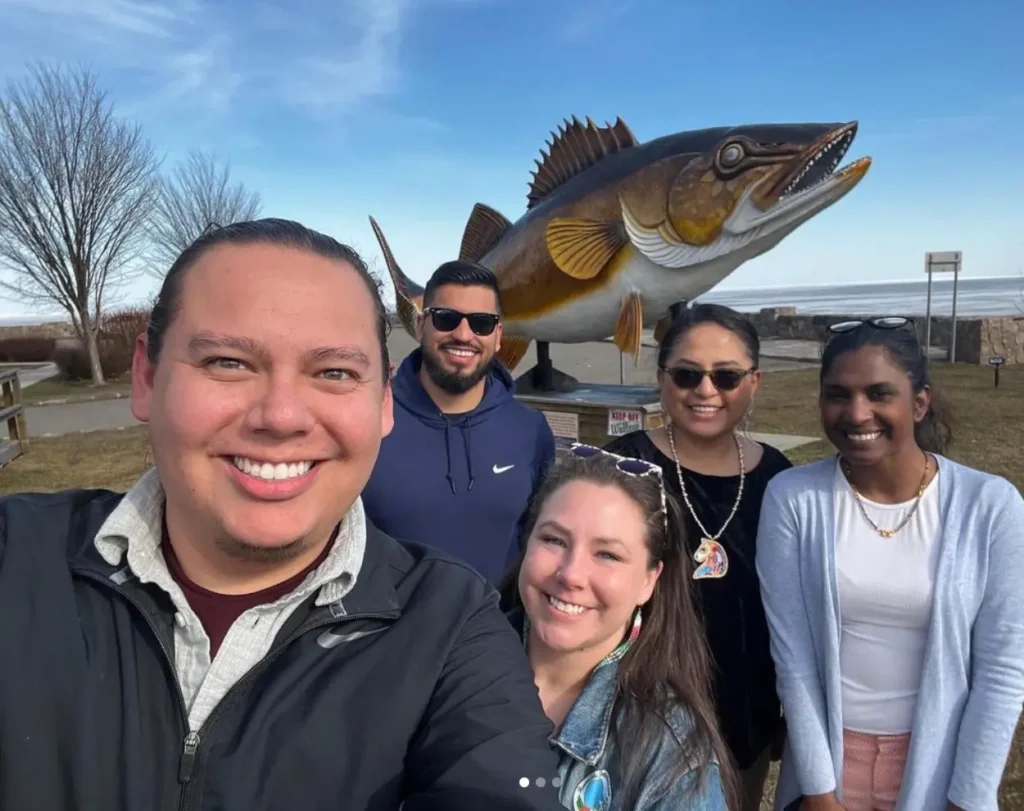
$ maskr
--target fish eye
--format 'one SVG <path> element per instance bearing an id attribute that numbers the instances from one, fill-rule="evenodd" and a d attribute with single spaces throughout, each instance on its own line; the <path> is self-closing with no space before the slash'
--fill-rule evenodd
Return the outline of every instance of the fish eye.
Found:
<path id="1" fill-rule="evenodd" d="M 724 147 L 721 152 L 719 158 L 721 165 L 725 167 L 733 167 L 742 160 L 744 152 L 742 146 L 737 143 L 733 143 Z"/>

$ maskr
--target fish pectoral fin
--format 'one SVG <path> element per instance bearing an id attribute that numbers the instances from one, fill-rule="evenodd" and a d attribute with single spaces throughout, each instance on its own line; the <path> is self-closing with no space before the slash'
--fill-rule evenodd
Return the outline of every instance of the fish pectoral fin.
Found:
<path id="1" fill-rule="evenodd" d="M 614 342 L 621 352 L 631 354 L 636 365 L 639 361 L 642 341 L 643 311 L 642 302 L 639 294 L 635 292 L 623 300 L 614 335 Z"/>
<path id="2" fill-rule="evenodd" d="M 628 238 L 620 223 L 615 221 L 601 221 L 582 218 L 553 218 L 546 228 L 546 245 L 554 263 L 566 275 L 579 280 L 593 279 L 604 269 L 620 250 L 628 244 Z"/>
<path id="3" fill-rule="evenodd" d="M 505 233 L 512 227 L 512 223 L 502 214 L 494 209 L 482 203 L 477 203 L 474 207 L 465 228 L 458 259 L 476 263 L 491 250 L 500 240 Z"/>
<path id="4" fill-rule="evenodd" d="M 501 339 L 501 347 L 496 354 L 497 358 L 506 368 L 509 372 L 513 371 L 525 355 L 529 348 L 532 339 L 515 336 L 503 335 Z"/>

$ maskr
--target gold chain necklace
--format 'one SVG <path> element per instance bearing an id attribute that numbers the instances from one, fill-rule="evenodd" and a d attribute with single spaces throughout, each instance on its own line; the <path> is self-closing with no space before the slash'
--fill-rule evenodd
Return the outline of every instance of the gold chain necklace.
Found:
<path id="1" fill-rule="evenodd" d="M 883 538 L 891 538 L 896 534 L 909 522 L 916 512 L 926 489 L 928 475 L 930 467 L 930 458 L 926 453 L 924 472 L 912 507 L 900 523 L 895 528 L 889 529 L 881 528 L 869 517 L 863 502 L 863 498 L 851 480 L 851 470 L 845 460 L 842 461 L 843 470 L 849 485 L 854 494 L 859 508 L 864 518 L 873 529 Z"/>
<path id="2" fill-rule="evenodd" d="M 670 423 L 665 429 L 673 457 L 682 496 L 691 515 L 703 534 L 701 542 L 692 558 L 699 564 L 693 574 L 693 579 L 718 579 L 725 576 L 728 570 L 728 557 L 724 548 L 718 541 L 738 511 L 744 490 L 745 476 L 744 454 L 740 438 L 735 432 L 733 436 L 738 450 L 740 477 L 738 493 L 731 512 L 718 532 L 713 537 L 700 520 L 690 501 L 683 478 L 679 458 L 675 448 L 673 427 Z"/>

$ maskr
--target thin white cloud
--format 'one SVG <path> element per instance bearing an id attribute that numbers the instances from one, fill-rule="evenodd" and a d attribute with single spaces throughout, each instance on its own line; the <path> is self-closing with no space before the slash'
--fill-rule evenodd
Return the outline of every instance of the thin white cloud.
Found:
<path id="1" fill-rule="evenodd" d="M 576 5 L 563 20 L 561 30 L 564 39 L 575 42 L 587 39 L 610 27 L 614 22 L 628 15 L 636 4 L 636 0 L 587 0 Z"/>
<path id="2" fill-rule="evenodd" d="M 169 36 L 171 26 L 180 20 L 183 13 L 193 8 L 191 3 L 180 3 L 177 9 L 162 3 L 142 2 L 135 0 L 0 0 L 0 8 L 7 7 L 43 15 L 78 18 L 102 26 L 109 27 L 136 34 L 161 37 Z"/>
<path id="3" fill-rule="evenodd" d="M 316 116 L 346 112 L 361 100 L 391 92 L 397 84 L 399 41 L 404 17 L 408 9 L 408 0 L 349 0 L 346 19 L 337 18 L 339 39 L 328 54 L 322 53 L 298 60 L 297 70 L 287 73 L 280 92 Z"/>
<path id="4" fill-rule="evenodd" d="M 289 107 L 315 119 L 335 119 L 351 113 L 364 102 L 391 94 L 401 86 L 401 42 L 413 14 L 440 2 L 461 6 L 460 0 L 293 0 L 289 2 L 234 0 L 216 5 L 195 0 L 0 0 L 0 16 L 17 11 L 20 28 L 0 30 L 0 52 L 17 44 L 19 33 L 33 38 L 32 48 L 22 44 L 20 52 L 34 59 L 65 61 L 69 54 L 96 67 L 129 73 L 135 96 L 121 99 L 132 111 L 161 110 L 163 114 L 225 113 L 242 98 Z M 60 37 L 45 35 L 59 27 Z"/>

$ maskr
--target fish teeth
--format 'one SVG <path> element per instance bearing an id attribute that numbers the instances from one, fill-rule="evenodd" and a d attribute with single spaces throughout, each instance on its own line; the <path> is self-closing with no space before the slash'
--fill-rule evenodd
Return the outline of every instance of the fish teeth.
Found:
<path id="1" fill-rule="evenodd" d="M 842 142 L 848 145 L 851 140 L 851 136 L 847 134 L 832 139 L 816 153 L 801 171 L 799 175 L 784 189 L 781 196 L 784 197 L 792 192 L 802 181 L 811 169 L 820 159 L 828 154 L 837 145 Z M 807 189 L 815 188 L 828 180 L 832 175 L 839 164 L 842 155 L 836 155 L 832 160 L 822 178 Z"/>

